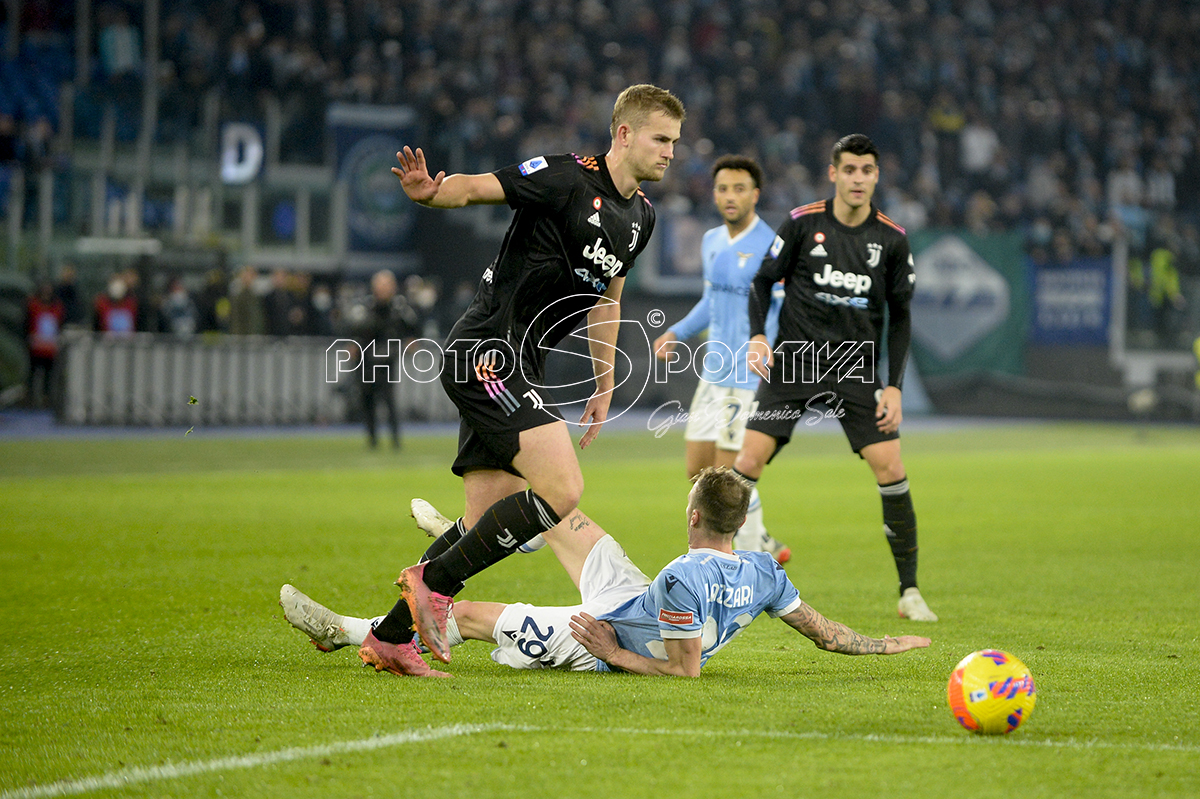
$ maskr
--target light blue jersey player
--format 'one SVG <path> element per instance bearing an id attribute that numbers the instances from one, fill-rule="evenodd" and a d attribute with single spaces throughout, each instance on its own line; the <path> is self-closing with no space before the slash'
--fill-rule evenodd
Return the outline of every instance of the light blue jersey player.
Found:
<path id="1" fill-rule="evenodd" d="M 699 301 L 683 319 L 668 328 L 678 341 L 685 341 L 707 330 L 705 353 L 697 359 L 702 381 L 719 387 L 755 391 L 760 377 L 746 366 L 745 354 L 749 340 L 748 298 L 752 280 L 764 256 L 773 244 L 775 233 L 771 226 L 751 211 L 745 227 L 739 232 L 732 232 L 728 223 L 708 230 L 702 239 L 701 254 L 705 289 Z M 767 326 L 778 328 L 778 315 L 785 289 L 781 285 L 776 288 L 777 298 L 768 316 Z"/>
<path id="2" fill-rule="evenodd" d="M 779 564 L 768 553 L 737 551 L 726 553 L 712 548 L 697 548 L 676 559 L 659 574 L 644 593 L 614 610 L 599 617 L 610 624 L 621 647 L 647 658 L 667 659 L 666 642 L 675 639 L 700 639 L 700 666 L 750 624 L 762 612 L 776 619 L 797 610 L 802 603 L 797 590 Z M 600 661 L 598 668 L 605 670 L 608 666 Z"/>
<path id="3" fill-rule="evenodd" d="M 672 562 L 651 582 L 628 558 L 618 543 L 577 508 L 567 520 L 568 531 L 557 530 L 547 534 L 548 542 L 581 594 L 581 604 L 561 608 L 464 600 L 454 603 L 447 626 L 447 641 L 453 645 L 476 639 L 495 644 L 491 659 L 514 668 L 589 671 L 625 671 L 649 675 L 698 676 L 703 665 L 761 613 L 777 617 L 825 650 L 851 654 L 891 654 L 929 645 L 929 639 L 916 636 L 869 638 L 826 618 L 805 604 L 783 570 L 764 552 L 734 552 L 730 543 L 748 508 L 749 487 L 729 469 L 708 467 L 697 476 L 687 503 L 688 553 Z M 358 646 L 371 632 L 373 620 L 338 615 L 286 584 L 279 595 L 287 620 L 325 653 L 344 646 Z M 413 500 L 414 519 L 429 535 L 438 535 L 454 524 L 422 500 Z M 433 670 L 423 676 L 450 676 Z"/>
<path id="4" fill-rule="evenodd" d="M 670 363 L 676 372 L 684 359 L 691 359 L 702 373 L 687 413 L 685 433 L 686 469 L 690 479 L 706 466 L 732 466 L 743 443 L 747 421 L 754 410 L 754 395 L 760 379 L 747 365 L 745 356 L 750 336 L 748 301 L 753 278 L 775 239 L 774 230 L 754 213 L 763 181 L 762 170 L 754 160 L 743 156 L 722 156 L 713 165 L 713 198 L 725 224 L 707 231 L 702 242 L 702 264 L 705 283 L 702 297 L 684 318 L 667 329 L 653 344 L 657 357 Z M 763 523 L 761 504 L 755 488 L 746 524 L 734 542 L 735 549 L 769 552 L 781 564 L 790 560 L 790 549 L 769 535 Z M 776 328 L 785 291 L 782 282 L 773 288 L 774 296 L 766 323 L 769 331 Z M 694 358 L 687 346 L 676 352 L 677 344 L 708 329 L 707 342 L 700 358 Z"/>

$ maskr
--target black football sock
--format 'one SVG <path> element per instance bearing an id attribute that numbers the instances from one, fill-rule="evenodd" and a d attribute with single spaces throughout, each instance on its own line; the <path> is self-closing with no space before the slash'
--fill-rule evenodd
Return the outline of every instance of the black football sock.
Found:
<path id="1" fill-rule="evenodd" d="M 901 594 L 908 588 L 917 586 L 916 578 L 918 559 L 917 528 L 913 506 L 907 478 L 879 487 L 882 502 L 884 528 L 893 556 L 899 577 Z"/>
<path id="2" fill-rule="evenodd" d="M 752 489 L 756 486 L 757 482 L 757 478 L 752 478 L 746 475 L 735 468 L 731 470 L 739 477 L 747 482 Z"/>
<path id="3" fill-rule="evenodd" d="M 418 563 L 431 560 L 439 556 L 447 550 L 463 536 L 466 532 L 462 517 L 459 517 L 453 525 L 431 543 Z"/>
<path id="4" fill-rule="evenodd" d="M 398 645 L 410 642 L 413 638 L 413 620 L 406 601 L 402 596 L 385 617 L 375 626 L 373 633 L 376 638 L 381 641 Z"/>
<path id="5" fill-rule="evenodd" d="M 501 499 L 486 510 L 474 527 L 444 552 L 427 563 L 424 572 L 424 581 L 429 590 L 452 597 L 467 579 L 510 555 L 522 544 L 557 525 L 561 520 L 547 502 L 529 489 Z"/>
<path id="6" fill-rule="evenodd" d="M 413 639 L 413 620 L 407 603 L 402 597 L 382 621 L 374 628 L 375 637 L 382 641 L 395 644 L 405 644 Z M 425 562 L 442 554 L 461 538 L 465 531 L 461 516 L 456 522 L 432 543 L 423 555 L 419 562 Z M 454 592 L 461 590 L 461 584 Z"/>

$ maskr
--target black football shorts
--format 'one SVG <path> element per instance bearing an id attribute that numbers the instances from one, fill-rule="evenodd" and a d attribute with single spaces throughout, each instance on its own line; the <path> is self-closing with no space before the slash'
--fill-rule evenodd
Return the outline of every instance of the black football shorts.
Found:
<path id="1" fill-rule="evenodd" d="M 840 382 L 792 383 L 770 382 L 763 380 L 759 385 L 746 429 L 761 432 L 774 437 L 777 443 L 772 459 L 789 441 L 797 425 L 812 426 L 824 418 L 837 418 L 853 451 L 858 454 L 864 446 L 900 438 L 898 432 L 884 433 L 876 426 L 877 393 L 882 387 L 876 384 L 847 380 Z M 773 369 L 772 376 L 778 378 L 780 373 Z"/>
<path id="2" fill-rule="evenodd" d="M 465 472 L 483 469 L 499 469 L 522 477 L 511 463 L 520 450 L 519 435 L 523 431 L 561 420 L 552 398 L 544 387 L 533 385 L 518 367 L 501 375 L 492 369 L 486 354 L 467 356 L 448 349 L 445 353 L 444 366 L 441 376 L 443 388 L 460 413 L 459 450 L 451 469 L 460 478 Z"/>

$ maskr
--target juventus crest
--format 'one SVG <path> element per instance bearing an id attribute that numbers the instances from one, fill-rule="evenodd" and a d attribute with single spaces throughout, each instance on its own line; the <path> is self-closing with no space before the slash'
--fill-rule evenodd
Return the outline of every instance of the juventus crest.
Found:
<path id="1" fill-rule="evenodd" d="M 868 253 L 867 265 L 869 268 L 873 268 L 877 267 L 880 261 L 882 252 L 882 245 L 878 243 L 867 243 Z"/>

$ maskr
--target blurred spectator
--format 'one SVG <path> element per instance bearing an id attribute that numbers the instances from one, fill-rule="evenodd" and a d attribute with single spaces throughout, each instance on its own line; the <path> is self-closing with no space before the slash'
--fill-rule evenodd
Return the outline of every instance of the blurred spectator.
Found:
<path id="1" fill-rule="evenodd" d="M 132 337 L 136 329 L 135 325 L 138 312 L 138 301 L 129 293 L 125 279 L 119 275 L 113 275 L 109 280 L 106 290 L 97 295 L 94 302 L 93 329 L 112 337 Z"/>
<path id="2" fill-rule="evenodd" d="M 334 305 L 332 292 L 327 284 L 323 282 L 317 284 L 312 288 L 310 296 L 308 335 L 324 337 L 330 337 L 334 335 L 336 309 Z"/>
<path id="3" fill-rule="evenodd" d="M 51 405 L 54 392 L 55 364 L 59 351 L 61 330 L 66 314 L 62 301 L 55 296 L 53 283 L 44 280 L 38 285 L 37 292 L 29 299 L 26 309 L 26 329 L 30 368 L 28 383 L 28 402 L 33 407 L 45 407 Z"/>
<path id="4" fill-rule="evenodd" d="M 353 324 L 353 338 L 361 345 L 363 352 L 362 376 L 362 403 L 369 446 L 373 449 L 377 447 L 377 404 L 381 399 L 386 410 L 393 449 L 400 449 L 400 422 L 395 403 L 396 395 L 399 386 L 403 343 L 420 335 L 418 317 L 403 296 L 398 294 L 396 278 L 390 270 L 381 270 L 373 275 L 371 282 L 371 296 L 366 306 L 358 309 Z"/>
<path id="5" fill-rule="evenodd" d="M 312 279 L 310 274 L 303 272 L 296 272 L 289 275 L 287 281 L 288 305 L 285 335 L 301 336 L 310 334 L 311 328 L 311 305 L 310 292 Z"/>
<path id="6" fill-rule="evenodd" d="M 1152 250 L 1149 257 L 1150 281 L 1148 292 L 1150 304 L 1153 310 L 1156 342 L 1159 347 L 1173 347 L 1179 344 L 1176 340 L 1180 325 L 1180 316 L 1185 307 L 1185 303 L 1180 284 L 1180 276 L 1175 264 L 1175 253 L 1164 245 Z"/>
<path id="7" fill-rule="evenodd" d="M 198 313 L 198 331 L 203 332 L 228 332 L 230 320 L 230 300 L 228 296 L 228 277 L 224 268 L 213 268 L 206 273 L 204 287 L 196 300 L 196 306 Z"/>
<path id="8" fill-rule="evenodd" d="M 199 313 L 181 278 L 176 277 L 171 280 L 168 291 L 161 304 L 159 329 L 180 338 L 192 337 L 199 330 Z"/>
<path id="9" fill-rule="evenodd" d="M 986 182 L 986 175 L 991 169 L 1000 147 L 1000 140 L 994 129 L 986 123 L 977 109 L 973 107 L 968 109 L 966 125 L 961 129 L 960 138 L 961 166 L 973 188 L 981 188 Z"/>
<path id="10" fill-rule="evenodd" d="M 239 273 L 231 292 L 229 328 L 233 335 L 260 335 L 266 333 L 266 326 L 263 302 L 257 292 L 258 274 L 254 267 L 247 265 Z"/>
<path id="11" fill-rule="evenodd" d="M 130 106 L 136 99 L 139 86 L 138 75 L 142 65 L 142 57 L 140 32 L 131 25 L 128 10 L 123 6 L 105 2 L 97 8 L 97 47 L 100 66 L 108 88 L 114 100 L 121 106 Z"/>
<path id="12" fill-rule="evenodd" d="M 12 114 L 0 111 L 0 164 L 16 164 L 20 159 L 19 145 L 20 137 L 17 122 Z"/>
<path id="13" fill-rule="evenodd" d="M 290 316 L 293 300 L 289 287 L 289 275 L 285 269 L 275 269 L 271 275 L 271 289 L 264 299 L 266 330 L 267 334 L 275 336 L 288 335 L 290 328 Z"/>
<path id="14" fill-rule="evenodd" d="M 152 260 L 145 256 L 138 259 L 137 265 L 125 269 L 120 275 L 129 296 L 133 299 L 135 307 L 134 320 L 134 332 L 160 332 L 160 315 L 158 311 L 162 304 L 161 282 L 157 288 L 152 284 L 151 279 L 155 272 Z"/>
<path id="15" fill-rule="evenodd" d="M 419 336 L 431 339 L 440 339 L 440 324 L 434 311 L 438 297 L 437 286 L 431 281 L 414 274 L 407 277 L 405 281 L 405 297 L 416 318 L 415 327 Z"/>
<path id="16" fill-rule="evenodd" d="M 63 321 L 65 325 L 78 325 L 84 322 L 85 312 L 79 298 L 77 284 L 77 274 L 75 266 L 69 262 L 63 264 L 59 270 L 58 281 L 54 289 L 55 295 L 63 305 L 65 315 Z"/>

